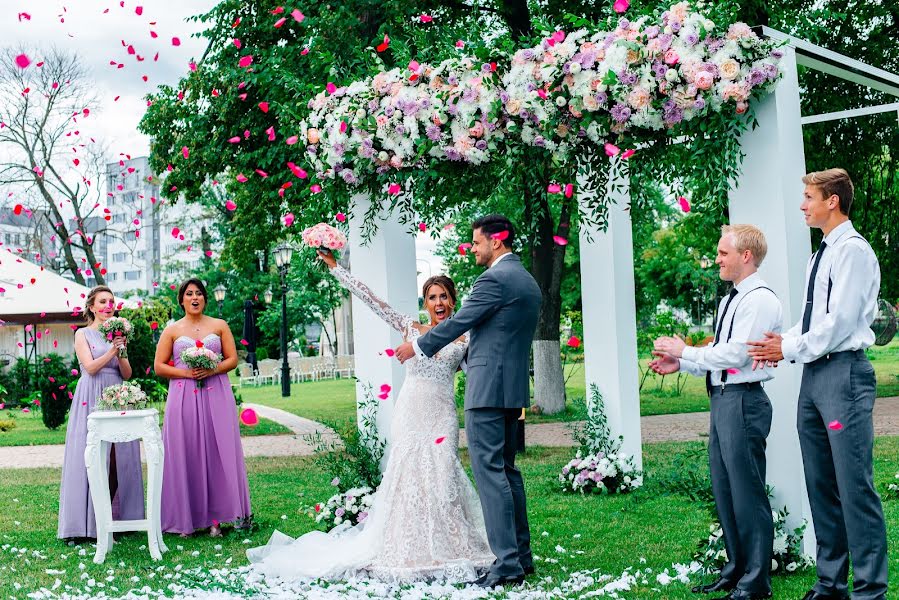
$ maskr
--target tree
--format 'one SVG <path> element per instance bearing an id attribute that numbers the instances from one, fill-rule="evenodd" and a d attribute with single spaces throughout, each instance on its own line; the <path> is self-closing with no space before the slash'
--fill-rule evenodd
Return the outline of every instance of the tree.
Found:
<path id="1" fill-rule="evenodd" d="M 42 207 L 41 212 L 61 244 L 64 271 L 68 271 L 74 280 L 83 285 L 86 275 L 92 275 L 98 284 L 105 283 L 104 270 L 97 260 L 94 249 L 98 236 L 106 234 L 105 222 L 97 216 L 104 165 L 103 151 L 79 133 L 79 124 L 96 110 L 97 102 L 91 91 L 91 83 L 78 56 L 57 50 L 45 52 L 41 61 L 23 68 L 15 61 L 18 55 L 35 56 L 31 51 L 8 49 L 0 55 L 0 184 L 22 189 Z M 93 236 L 85 232 L 86 223 L 101 223 L 101 227 L 92 227 Z M 86 263 L 81 265 L 75 249 L 83 252 Z M 74 215 L 74 224 L 69 221 L 69 214 Z"/>

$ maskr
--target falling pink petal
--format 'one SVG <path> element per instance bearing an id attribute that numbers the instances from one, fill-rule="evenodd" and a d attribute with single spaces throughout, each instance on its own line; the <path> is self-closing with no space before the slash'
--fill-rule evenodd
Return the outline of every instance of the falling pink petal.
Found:
<path id="1" fill-rule="evenodd" d="M 342 223 L 346 221 L 346 215 L 343 213 L 338 213 L 334 216 L 337 221 Z"/>
<path id="2" fill-rule="evenodd" d="M 252 408 L 246 408 L 241 411 L 240 419 L 243 424 L 247 426 L 255 426 L 259 423 L 258 417 L 256 413 Z"/>
<path id="3" fill-rule="evenodd" d="M 310 191 L 313 193 L 319 193 L 323 190 L 319 184 L 314 184 L 310 186 Z"/>
<path id="4" fill-rule="evenodd" d="M 263 101 L 258 104 L 259 108 L 263 111 L 261 112 L 268 113 L 269 109 L 269 103 Z"/>
<path id="5" fill-rule="evenodd" d="M 498 240 L 503 241 L 507 239 L 509 235 L 509 231 L 508 230 L 504 230 L 493 234 L 491 234 L 490 238 Z"/>
<path id="6" fill-rule="evenodd" d="M 571 198 L 573 194 L 573 190 L 574 188 L 573 184 L 569 183 L 564 186 L 564 196 L 567 198 Z"/>
<path id="7" fill-rule="evenodd" d="M 382 384 L 380 388 L 381 392 L 385 393 L 389 393 L 392 389 L 391 385 L 384 383 L 386 384 Z"/>
<path id="8" fill-rule="evenodd" d="M 391 183 L 388 187 L 388 193 L 391 195 L 396 195 L 400 193 L 401 187 L 398 183 Z"/>
<path id="9" fill-rule="evenodd" d="M 458 251 L 460 255 L 465 256 L 467 252 L 467 250 L 471 248 L 472 244 L 470 243 L 463 243 L 458 246 Z"/>
<path id="10" fill-rule="evenodd" d="M 266 131 L 268 138 L 269 141 L 273 141 L 276 139 L 275 130 L 274 126 L 270 126 Z"/>
<path id="11" fill-rule="evenodd" d="M 733 368 L 729 368 L 728 370 L 727 368 L 727 373 L 731 375 L 735 375 L 739 373 L 740 372 L 739 369 Z"/>
<path id="12" fill-rule="evenodd" d="M 299 23 L 302 23 L 305 18 L 304 14 L 298 9 L 295 9 L 290 13 L 294 20 Z"/>
<path id="13" fill-rule="evenodd" d="M 249 342 L 245 339 L 241 339 L 239 342 L 240 344 L 245 346 L 249 345 Z"/>
<path id="14" fill-rule="evenodd" d="M 382 400 L 386 400 L 389 396 L 389 394 L 387 393 L 383 393 L 378 395 L 378 398 Z"/>
<path id="15" fill-rule="evenodd" d="M 187 146 L 183 146 L 185 147 L 182 147 L 182 154 L 185 159 L 189 158 L 189 149 Z"/>
<path id="16" fill-rule="evenodd" d="M 580 347 L 581 343 L 581 340 L 576 336 L 571 336 L 568 341 L 567 345 L 572 348 L 576 348 Z"/>
<path id="17" fill-rule="evenodd" d="M 345 133 L 347 129 L 347 125 L 346 121 L 341 121 L 339 125 L 339 129 L 340 133 Z"/>
<path id="18" fill-rule="evenodd" d="M 227 200 L 225 204 L 225 206 L 228 211 L 232 211 L 236 210 L 237 206 L 235 202 L 232 200 Z"/>
<path id="19" fill-rule="evenodd" d="M 615 0 L 613 6 L 613 10 L 618 13 L 623 13 L 627 11 L 629 7 L 629 0 Z"/>
<path id="20" fill-rule="evenodd" d="M 552 38 L 558 43 L 560 43 L 564 41 L 566 36 L 565 32 L 560 30 L 556 30 L 558 31 L 554 32 Z"/>
<path id="21" fill-rule="evenodd" d="M 285 23 L 287 19 L 283 17 L 277 20 L 274 24 L 274 28 L 279 28 Z"/>
<path id="22" fill-rule="evenodd" d="M 239 143 L 241 140 L 240 136 L 234 136 L 230 138 L 227 141 L 233 144 Z"/>
<path id="23" fill-rule="evenodd" d="M 424 222 L 422 222 L 418 224 L 418 227 L 419 231 L 423 232 L 426 231 L 427 226 L 426 225 Z"/>
<path id="24" fill-rule="evenodd" d="M 427 14 L 421 14 L 419 17 L 419 22 L 422 23 L 429 23 L 433 21 L 433 17 Z"/>
<path id="25" fill-rule="evenodd" d="M 135 8 L 135 12 L 138 16 L 142 15 L 143 11 L 143 7 L 142 6 L 138 6 Z"/>
<path id="26" fill-rule="evenodd" d="M 291 213 L 287 213 L 282 217 L 282 221 L 285 227 L 289 227 L 292 226 L 295 220 L 295 216 Z"/>
<path id="27" fill-rule="evenodd" d="M 298 140 L 298 136 L 291 136 L 286 139 L 286 144 L 288 145 L 292 145 L 296 144 Z"/>
<path id="28" fill-rule="evenodd" d="M 248 181 L 248 179 L 245 175 L 241 173 L 236 176 L 236 180 L 242 183 Z"/>
<path id="29" fill-rule="evenodd" d="M 556 235 L 552 237 L 554 241 L 557 245 L 564 246 L 568 244 L 568 240 L 566 238 Z"/>
<path id="30" fill-rule="evenodd" d="M 681 196 L 678 198 L 678 202 L 682 211 L 685 213 L 689 213 L 691 210 L 691 206 L 687 198 Z"/>
<path id="31" fill-rule="evenodd" d="M 248 67 L 253 63 L 253 55 L 245 55 L 239 59 L 238 66 L 243 68 Z"/>
<path id="32" fill-rule="evenodd" d="M 551 194 L 557 194 L 561 192 L 562 187 L 558 184 L 552 183 L 554 184 L 549 184 L 547 187 L 547 192 Z"/>
<path id="33" fill-rule="evenodd" d="M 442 437 L 438 437 L 435 441 L 435 444 L 440 444 L 444 442 L 446 438 L 445 436 L 440 436 Z"/>
<path id="34" fill-rule="evenodd" d="M 307 172 L 292 162 L 288 162 L 287 165 L 288 167 L 295 176 L 301 179 L 305 179 L 308 175 Z"/>
<path id="35" fill-rule="evenodd" d="M 26 68 L 30 65 L 31 61 L 25 54 L 20 54 L 15 57 L 15 62 L 18 67 L 22 69 Z"/>
<path id="36" fill-rule="evenodd" d="M 389 348 L 385 350 L 385 354 L 389 357 L 393 357 L 395 354 L 395 350 L 391 348 Z"/>
<path id="37" fill-rule="evenodd" d="M 234 38 L 232 41 L 235 46 L 237 49 L 241 49 L 242 45 L 241 40 L 237 38 Z"/>
<path id="38" fill-rule="evenodd" d="M 171 233 L 172 237 L 176 238 L 178 237 L 180 233 L 180 229 L 178 227 L 174 227 L 171 231 Z"/>
<path id="39" fill-rule="evenodd" d="M 621 158 L 624 159 L 628 159 L 635 154 L 635 150 L 633 149 L 627 149 L 621 154 Z"/>
<path id="40" fill-rule="evenodd" d="M 176 46 L 180 46 L 181 42 L 179 38 L 177 37 L 173 37 L 171 41 L 172 45 L 178 47 Z"/>
<path id="41" fill-rule="evenodd" d="M 620 153 L 620 149 L 616 146 L 610 143 L 606 143 L 604 146 L 605 153 L 610 157 L 618 155 Z"/>
<path id="42" fill-rule="evenodd" d="M 844 426 L 837 420 L 833 420 L 828 424 L 828 428 L 832 430 L 837 431 L 841 430 Z"/>
<path id="43" fill-rule="evenodd" d="M 332 82 L 328 82 L 326 85 L 326 90 L 329 94 L 333 94 L 336 90 L 336 85 Z"/>

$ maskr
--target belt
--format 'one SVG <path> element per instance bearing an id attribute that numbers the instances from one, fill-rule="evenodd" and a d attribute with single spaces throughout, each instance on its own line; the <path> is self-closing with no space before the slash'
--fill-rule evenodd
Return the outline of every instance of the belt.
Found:
<path id="1" fill-rule="evenodd" d="M 854 359 L 859 360 L 867 357 L 864 349 L 857 350 L 852 350 L 829 353 L 807 364 L 810 366 L 818 366 L 830 363 L 830 362 L 840 360 L 850 360 Z"/>
<path id="2" fill-rule="evenodd" d="M 712 385 L 711 388 L 712 393 L 719 393 L 723 394 L 726 389 L 750 391 L 751 390 L 762 389 L 762 383 L 758 381 L 754 382 L 730 383 L 719 385 Z"/>

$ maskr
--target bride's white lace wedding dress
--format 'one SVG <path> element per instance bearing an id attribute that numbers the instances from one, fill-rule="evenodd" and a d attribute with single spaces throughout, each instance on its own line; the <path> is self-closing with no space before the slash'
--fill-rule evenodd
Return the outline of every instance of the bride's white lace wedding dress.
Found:
<path id="1" fill-rule="evenodd" d="M 459 460 L 457 453 L 459 434 L 453 384 L 454 376 L 467 348 L 468 336 L 451 344 L 429 359 L 415 358 L 407 362 L 407 375 L 394 407 L 387 465 L 368 517 L 357 526 L 337 532 L 310 532 L 295 540 L 276 530 L 267 546 L 248 550 L 247 555 L 254 567 L 269 577 L 341 579 L 362 576 L 403 583 L 436 580 L 457 582 L 474 580 L 479 569 L 489 566 L 495 558 L 489 548 L 479 499 Z M 381 300 L 343 268 L 337 266 L 331 271 L 350 291 L 361 299 L 380 317 L 409 341 L 420 334 L 411 317 L 400 314 Z"/>

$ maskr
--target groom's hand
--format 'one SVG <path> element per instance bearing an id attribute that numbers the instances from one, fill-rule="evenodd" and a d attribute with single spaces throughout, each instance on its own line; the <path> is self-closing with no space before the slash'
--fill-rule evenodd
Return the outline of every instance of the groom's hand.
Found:
<path id="1" fill-rule="evenodd" d="M 415 356 L 415 352 L 412 344 L 408 342 L 405 342 L 395 349 L 395 355 L 398 360 L 402 363 L 404 363 Z"/>

